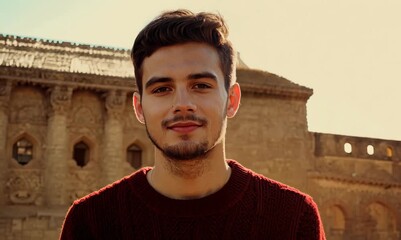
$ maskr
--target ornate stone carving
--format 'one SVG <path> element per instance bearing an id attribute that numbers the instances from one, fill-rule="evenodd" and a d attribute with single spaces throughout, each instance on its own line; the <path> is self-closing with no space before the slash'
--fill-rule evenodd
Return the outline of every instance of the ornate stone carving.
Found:
<path id="1" fill-rule="evenodd" d="M 44 110 L 41 108 L 44 106 L 36 105 L 32 102 L 28 102 L 24 99 L 26 105 L 18 107 L 12 110 L 10 118 L 11 122 L 16 123 L 26 123 L 28 122 L 32 124 L 39 123 L 39 124 L 47 122 L 46 121 L 46 114 Z"/>
<path id="2" fill-rule="evenodd" d="M 73 89 L 71 87 L 61 86 L 55 86 L 52 90 L 50 96 L 50 103 L 52 108 L 52 112 L 51 110 L 50 113 L 65 114 L 68 112 L 68 109 L 70 105 L 72 93 Z"/>
<path id="3" fill-rule="evenodd" d="M 107 109 L 108 117 L 120 119 L 125 107 L 126 97 L 126 93 L 118 90 L 112 90 L 107 93 L 105 105 L 106 109 Z"/>
<path id="4" fill-rule="evenodd" d="M 78 126 L 74 125 L 68 128 L 71 136 L 92 136 L 95 138 L 101 138 L 101 137 L 103 133 L 103 129 L 101 126 L 97 125 L 93 125 L 93 127 L 83 126 Z M 72 139 L 74 139 L 73 137 Z"/>
<path id="5" fill-rule="evenodd" d="M 89 107 L 83 106 L 79 106 L 74 109 L 73 118 L 72 117 L 74 126 L 75 125 L 82 126 L 88 126 L 86 125 L 92 126 L 95 124 L 99 124 L 93 113 Z"/>
<path id="6" fill-rule="evenodd" d="M 2 53 L 0 56 L 0 64 L 2 64 L 8 66 L 27 67 L 32 67 L 33 61 L 34 63 L 35 54 L 33 53 L 28 52 L 24 51 L 14 51 L 16 50 L 6 53 Z"/>
<path id="7" fill-rule="evenodd" d="M 68 160 L 69 170 L 69 174 L 70 186 L 72 186 L 68 191 L 68 196 L 70 203 L 77 199 L 82 197 L 98 189 L 96 173 L 96 165 L 93 161 L 89 161 L 87 165 L 83 168 L 79 167 L 73 159 Z"/>
<path id="8" fill-rule="evenodd" d="M 122 89 L 125 91 L 134 91 L 136 86 L 133 77 L 120 77 L 89 74 L 85 75 L 80 73 L 72 72 L 68 73 L 62 72 L 57 72 L 53 70 L 43 69 L 20 68 L 16 67 L 2 66 L 0 64 L 0 72 L 5 76 L 10 76 L 10 79 L 25 84 L 29 83 L 32 84 L 40 84 L 44 86 L 49 86 L 49 79 L 53 84 L 55 81 L 64 82 L 70 86 L 83 87 L 87 89 L 97 89 L 101 90 L 110 89 Z"/>
<path id="9" fill-rule="evenodd" d="M 23 87 L 16 87 L 13 91 L 11 95 L 10 106 L 10 116 L 9 118 L 11 123 L 19 123 L 42 124 L 46 124 L 46 97 L 43 93 L 41 89 L 35 86 L 25 86 Z"/>
<path id="10" fill-rule="evenodd" d="M 9 201 L 13 204 L 27 204 L 42 205 L 43 200 L 40 191 L 42 187 L 43 183 L 42 176 L 41 178 L 40 170 L 13 170 L 9 172 L 9 177 L 6 183 L 6 190 L 8 195 Z"/>

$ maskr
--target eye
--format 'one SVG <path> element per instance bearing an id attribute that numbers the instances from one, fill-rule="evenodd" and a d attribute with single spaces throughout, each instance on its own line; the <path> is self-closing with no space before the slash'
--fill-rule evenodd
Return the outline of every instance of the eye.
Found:
<path id="1" fill-rule="evenodd" d="M 198 83 L 194 85 L 193 88 L 196 89 L 208 89 L 212 87 L 208 84 L 202 83 Z"/>
<path id="2" fill-rule="evenodd" d="M 153 91 L 152 89 L 152 94 L 159 94 L 164 93 L 172 90 L 168 87 L 158 87 L 157 89 L 156 87 Z"/>

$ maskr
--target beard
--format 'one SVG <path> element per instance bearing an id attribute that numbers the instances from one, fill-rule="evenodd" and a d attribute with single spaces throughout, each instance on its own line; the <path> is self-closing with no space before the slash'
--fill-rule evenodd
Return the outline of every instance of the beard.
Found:
<path id="1" fill-rule="evenodd" d="M 149 130 L 145 120 L 146 131 L 149 138 L 156 148 L 162 153 L 166 160 L 163 165 L 173 174 L 187 179 L 193 179 L 201 175 L 206 170 L 208 163 L 204 160 L 207 159 L 209 154 L 218 143 L 222 141 L 224 135 L 225 135 L 227 120 L 224 116 L 226 116 L 226 112 L 225 110 L 221 120 L 218 124 L 216 135 L 214 135 L 210 143 L 207 138 L 199 141 L 192 141 L 188 135 L 182 135 L 179 143 L 172 145 L 168 145 L 168 143 L 161 145 Z M 203 128 L 208 126 L 208 121 L 204 118 L 198 117 L 193 114 L 185 115 L 186 116 L 177 115 L 170 119 L 163 120 L 161 124 L 162 129 L 177 121 L 183 121 L 187 120 L 199 122 Z"/>
<path id="2" fill-rule="evenodd" d="M 181 136 L 181 142 L 177 144 L 173 145 L 164 144 L 163 146 L 157 142 L 157 140 L 153 137 L 146 124 L 145 125 L 147 134 L 149 138 L 155 147 L 161 151 L 165 158 L 171 161 L 176 162 L 181 162 L 188 161 L 199 160 L 207 158 L 209 151 L 220 141 L 222 137 L 222 133 L 225 129 L 225 119 L 223 118 L 220 123 L 219 129 L 213 140 L 212 144 L 206 139 L 198 142 L 189 140 L 188 134 Z M 170 119 L 163 120 L 161 124 L 163 128 L 174 122 L 181 121 L 194 121 L 199 122 L 202 126 L 202 128 L 208 126 L 208 121 L 204 118 L 198 117 L 192 114 L 187 116 L 177 115 Z"/>
<path id="3" fill-rule="evenodd" d="M 183 142 L 176 145 L 168 146 L 164 147 L 162 151 L 165 157 L 171 160 L 180 161 L 196 160 L 206 158 L 209 150 L 208 145 L 209 145 L 207 141 L 204 141 L 199 143 L 189 142 Z"/>
<path id="4" fill-rule="evenodd" d="M 167 145 L 161 146 L 157 141 L 152 135 L 149 130 L 146 125 L 146 131 L 149 138 L 156 148 L 160 150 L 167 160 L 179 162 L 197 160 L 207 158 L 208 152 L 213 148 L 220 137 L 221 133 L 221 128 L 217 135 L 216 141 L 211 144 L 206 140 L 201 141 L 197 142 L 189 140 L 189 137 L 186 135 L 181 136 L 182 142 L 174 145 Z M 190 115 L 184 116 L 178 115 L 174 117 L 174 118 L 162 121 L 162 127 L 165 128 L 172 122 L 189 120 L 194 121 L 201 123 L 202 127 L 207 127 L 208 123 L 206 119 L 198 117 L 194 115 Z"/>
<path id="5" fill-rule="evenodd" d="M 152 135 L 146 126 L 146 129 L 148 136 L 152 142 L 162 153 L 166 160 L 164 166 L 173 174 L 180 177 L 187 179 L 193 179 L 202 175 L 206 168 L 208 163 L 205 160 L 208 156 L 211 151 L 221 140 L 221 134 L 224 129 L 225 131 L 225 123 L 223 120 L 217 134 L 214 138 L 211 144 L 206 140 L 200 141 L 198 142 L 189 140 L 189 137 L 186 135 L 181 136 L 182 141 L 177 144 L 173 145 L 167 145 L 161 146 Z M 204 121 L 203 126 L 207 125 Z M 189 119 L 194 120 L 190 117 Z"/>

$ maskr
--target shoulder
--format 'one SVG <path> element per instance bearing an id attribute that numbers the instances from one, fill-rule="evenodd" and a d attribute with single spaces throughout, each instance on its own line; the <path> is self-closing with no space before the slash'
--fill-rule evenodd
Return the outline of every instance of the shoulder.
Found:
<path id="1" fill-rule="evenodd" d="M 248 175 L 250 179 L 246 196 L 251 199 L 246 202 L 253 202 L 254 216 L 256 220 L 262 225 L 268 223 L 275 226 L 274 232 L 281 234 L 291 229 L 292 233 L 303 237 L 299 239 L 321 239 L 315 236 L 325 236 L 320 218 L 318 208 L 311 196 L 295 188 L 280 182 L 266 177 L 242 166 L 238 163 L 234 161 L 229 161 L 230 166 L 237 171 L 241 171 L 243 175 Z"/>
<path id="2" fill-rule="evenodd" d="M 255 173 L 254 176 L 254 181 L 264 189 L 266 190 L 265 193 L 269 195 L 276 194 L 277 196 L 288 197 L 291 199 L 294 198 L 307 201 L 307 199 L 308 199 L 312 198 L 307 194 L 303 192 L 298 189 L 278 181 L 268 178 L 267 177 L 260 174 Z"/>
<path id="3" fill-rule="evenodd" d="M 275 180 L 269 178 L 261 174 L 257 173 L 252 170 L 245 167 L 241 165 L 238 162 L 231 160 L 228 161 L 232 168 L 241 169 L 239 170 L 250 177 L 250 191 L 262 201 L 269 202 L 269 204 L 273 204 L 292 206 L 290 205 L 299 206 L 296 208 L 302 208 L 298 210 L 300 210 L 308 205 L 314 204 L 312 197 L 296 188 L 292 187 L 288 185 Z"/>
<path id="4" fill-rule="evenodd" d="M 135 190 L 140 183 L 146 181 L 146 172 L 151 168 L 143 168 L 132 174 L 104 187 L 101 189 L 75 201 L 68 210 L 62 229 L 61 239 L 91 239 L 98 238 L 111 239 L 106 236 L 117 235 L 121 232 L 118 226 L 124 225 L 131 214 L 134 211 L 140 206 L 131 203 L 137 202 L 135 195 Z"/>

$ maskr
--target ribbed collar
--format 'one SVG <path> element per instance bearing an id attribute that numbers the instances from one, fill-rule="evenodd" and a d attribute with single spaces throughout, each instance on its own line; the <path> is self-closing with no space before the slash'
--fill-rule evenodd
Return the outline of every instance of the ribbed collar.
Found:
<path id="1" fill-rule="evenodd" d="M 233 160 L 227 160 L 228 163 L 232 170 L 230 178 L 226 184 L 218 191 L 205 197 L 199 199 L 183 200 L 171 199 L 159 193 L 151 187 L 146 178 L 146 173 L 153 168 L 145 168 L 131 176 L 130 182 L 133 192 L 147 207 L 151 209 L 157 214 L 167 215 L 181 217 L 198 217 L 218 214 L 226 211 L 235 205 L 244 195 L 249 185 L 252 175 L 249 170 L 240 165 L 239 163 Z"/>

